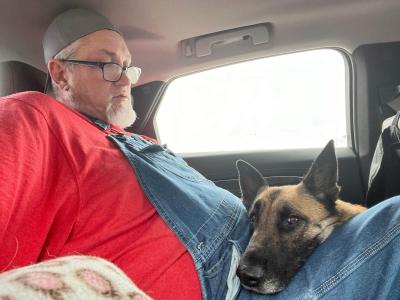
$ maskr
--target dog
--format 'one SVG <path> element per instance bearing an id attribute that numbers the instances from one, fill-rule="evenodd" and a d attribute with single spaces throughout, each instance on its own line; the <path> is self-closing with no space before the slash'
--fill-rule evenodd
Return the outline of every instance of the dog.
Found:
<path id="1" fill-rule="evenodd" d="M 286 287 L 289 281 L 302 265 L 306 259 L 318 245 L 325 241 L 335 228 L 366 209 L 365 207 L 348 203 L 338 199 L 339 188 L 337 184 L 338 174 L 338 164 L 332 139 L 325 147 L 312 164 L 310 168 L 299 184 L 276 187 L 269 187 L 267 182 L 258 170 L 245 161 L 240 160 L 236 163 L 243 203 L 246 208 L 253 233 L 246 249 L 241 258 L 236 272 L 243 286 L 248 289 L 264 294 L 271 294 L 278 293 Z"/>

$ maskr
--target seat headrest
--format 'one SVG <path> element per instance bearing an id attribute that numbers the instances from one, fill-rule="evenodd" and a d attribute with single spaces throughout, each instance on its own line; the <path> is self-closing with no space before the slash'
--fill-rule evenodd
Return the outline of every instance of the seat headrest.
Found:
<path id="1" fill-rule="evenodd" d="M 46 73 L 27 64 L 22 62 L 16 61 L 8 61 L 6 62 L 0 62 L 0 97 L 19 92 L 26 91 L 39 91 L 43 93 L 46 79 Z"/>

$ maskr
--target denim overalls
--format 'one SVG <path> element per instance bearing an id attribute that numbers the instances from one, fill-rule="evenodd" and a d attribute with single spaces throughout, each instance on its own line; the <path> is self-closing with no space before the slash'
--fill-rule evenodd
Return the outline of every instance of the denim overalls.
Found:
<path id="1" fill-rule="evenodd" d="M 284 291 L 273 295 L 261 295 L 240 287 L 240 282 L 235 274 L 239 259 L 248 242 L 250 230 L 244 207 L 238 198 L 210 182 L 163 146 L 157 145 L 138 136 L 126 136 L 120 133 L 107 135 L 122 151 L 132 166 L 146 194 L 164 220 L 185 245 L 193 258 L 200 281 L 204 299 L 240 299 L 247 300 L 270 299 L 293 299 L 300 300 L 323 299 L 399 299 L 400 289 L 398 284 L 400 255 L 400 197 L 387 200 L 357 216 L 335 230 L 327 240 L 317 248 Z M 108 129 L 108 125 L 101 121 L 93 120 L 103 130 Z M 377 280 L 379 274 L 385 274 L 385 280 Z"/>
<path id="2" fill-rule="evenodd" d="M 109 134 L 108 138 L 116 144 L 126 157 L 133 168 L 144 191 L 162 218 L 185 245 L 192 257 L 201 283 L 203 299 L 234 299 L 239 292 L 240 284 L 236 271 L 240 256 L 248 243 L 249 235 L 249 227 L 244 206 L 238 198 L 229 192 L 218 187 L 195 170 L 187 165 L 183 159 L 175 155 L 165 147 L 151 142 L 137 135 L 129 136 L 119 133 Z M 108 125 L 98 120 L 92 120 L 101 128 L 106 130 Z"/>

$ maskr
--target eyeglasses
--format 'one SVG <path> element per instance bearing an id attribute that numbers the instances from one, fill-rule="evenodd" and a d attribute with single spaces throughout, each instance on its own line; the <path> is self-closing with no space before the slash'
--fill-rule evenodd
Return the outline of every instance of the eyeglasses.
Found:
<path id="1" fill-rule="evenodd" d="M 78 64 L 98 67 L 102 70 L 103 76 L 103 80 L 111 82 L 115 82 L 119 81 L 122 76 L 122 73 L 125 72 L 133 85 L 138 82 L 142 70 L 138 67 L 133 66 L 127 67 L 121 66 L 116 63 L 109 63 L 90 61 L 73 60 L 65 59 L 60 59 L 60 61 L 74 64 Z"/>

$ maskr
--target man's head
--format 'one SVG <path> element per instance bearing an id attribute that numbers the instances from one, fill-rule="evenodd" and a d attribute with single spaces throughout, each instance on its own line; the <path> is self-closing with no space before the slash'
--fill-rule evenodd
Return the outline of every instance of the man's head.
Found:
<path id="1" fill-rule="evenodd" d="M 82 9 L 74 9 L 61 14 L 51 23 L 44 37 L 43 44 L 47 66 L 54 94 L 58 99 L 77 111 L 122 127 L 126 127 L 132 124 L 136 117 L 132 106 L 131 87 L 137 80 L 140 73 L 140 69 L 132 67 L 127 70 L 125 68 L 131 66 L 131 55 L 122 36 L 108 21 L 105 17 L 93 12 Z"/>

